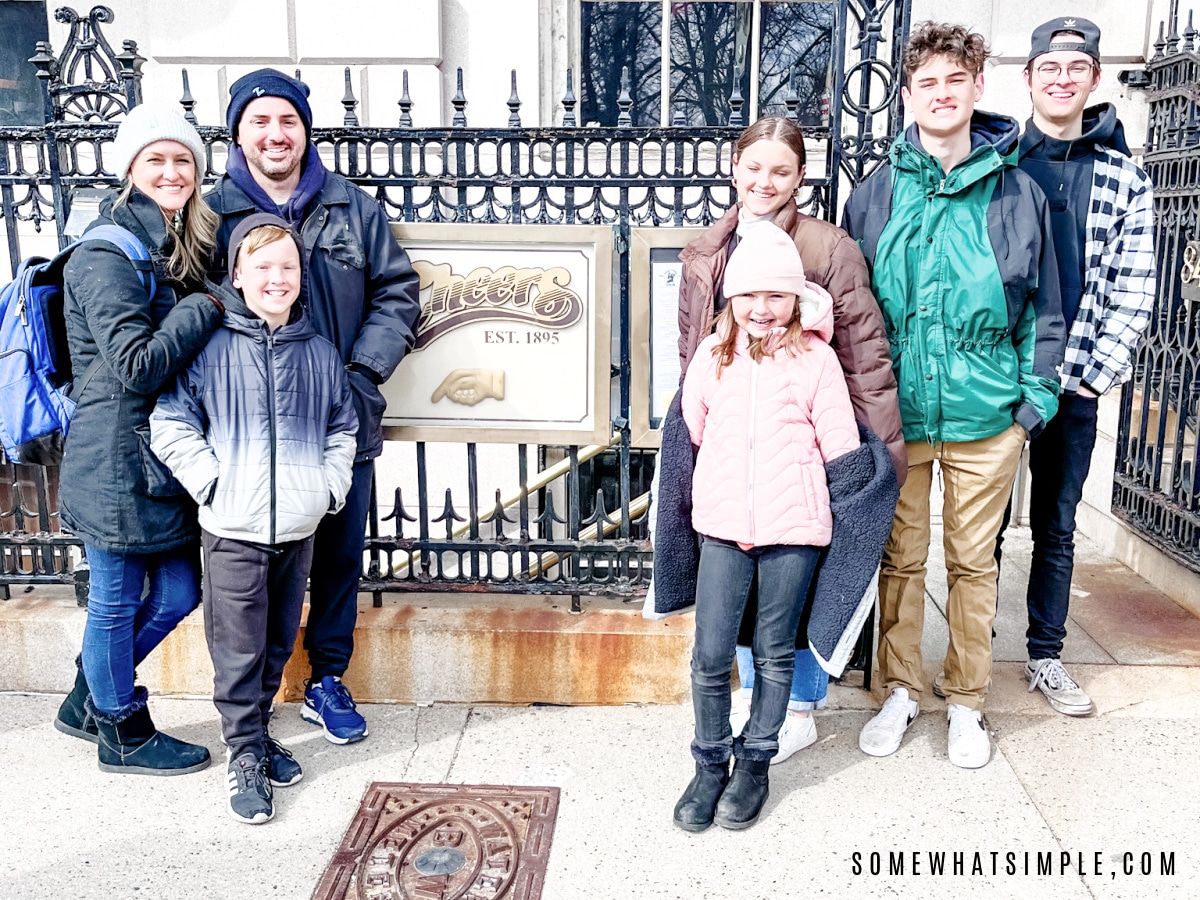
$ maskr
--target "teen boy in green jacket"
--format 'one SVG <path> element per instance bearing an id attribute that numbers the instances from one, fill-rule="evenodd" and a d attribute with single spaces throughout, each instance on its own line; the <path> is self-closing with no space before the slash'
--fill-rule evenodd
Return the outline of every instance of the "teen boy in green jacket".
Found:
<path id="1" fill-rule="evenodd" d="M 1055 414 L 1065 336 L 1047 201 L 1033 180 L 1015 167 L 1018 132 L 1016 120 L 974 110 L 983 92 L 983 68 L 988 52 L 982 37 L 956 25 L 925 23 L 914 31 L 905 47 L 903 99 L 915 122 L 892 146 L 889 160 L 850 195 L 842 226 L 858 240 L 872 269 L 872 286 L 884 313 L 897 380 L 909 469 L 881 565 L 879 667 L 889 698 L 860 734 L 860 749 L 874 757 L 894 754 L 917 712 L 924 681 L 921 648 L 933 461 L 939 461 L 944 480 L 944 531 L 950 639 L 945 662 L 949 757 L 954 764 L 973 769 L 987 764 L 992 750 L 981 713 L 991 671 L 991 635 L 997 592 L 994 544 L 1026 437 L 1035 436 Z"/>

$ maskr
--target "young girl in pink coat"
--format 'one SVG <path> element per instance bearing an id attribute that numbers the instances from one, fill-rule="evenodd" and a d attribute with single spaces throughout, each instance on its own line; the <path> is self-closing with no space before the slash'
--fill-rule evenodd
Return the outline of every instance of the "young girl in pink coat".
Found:
<path id="1" fill-rule="evenodd" d="M 691 747 L 697 772 L 675 808 L 674 822 L 686 831 L 703 831 L 714 821 L 724 828 L 743 829 L 755 823 L 768 794 L 768 764 L 776 752 L 790 694 L 796 635 L 808 590 L 823 547 L 828 546 L 833 526 L 824 464 L 859 447 L 858 431 L 841 366 L 828 341 L 833 331 L 832 302 L 827 292 L 805 280 L 804 267 L 794 241 L 776 226 L 764 223 L 741 241 L 730 258 L 724 277 L 724 292 L 730 299 L 713 333 L 701 343 L 684 379 L 682 412 L 698 454 L 693 477 L 692 527 L 701 536 L 692 673 L 695 737 Z M 756 581 L 759 596 L 753 648 L 755 675 L 750 717 L 739 736 L 731 734 L 729 680 L 739 625 L 750 589 Z M 727 771 L 731 754 L 735 759 L 732 775 Z"/>

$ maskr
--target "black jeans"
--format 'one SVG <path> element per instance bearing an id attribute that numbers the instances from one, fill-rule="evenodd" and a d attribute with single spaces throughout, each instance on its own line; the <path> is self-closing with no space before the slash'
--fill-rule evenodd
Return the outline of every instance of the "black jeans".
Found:
<path id="1" fill-rule="evenodd" d="M 774 756 L 778 748 L 777 735 L 784 722 L 791 688 L 797 629 L 820 554 L 818 547 L 774 545 L 743 551 L 734 543 L 703 536 L 697 582 L 695 639 L 691 668 L 693 701 L 696 724 L 693 754 L 702 763 L 733 752 L 741 758 L 765 760 Z M 736 747 L 730 729 L 730 676 L 739 627 L 749 592 L 757 580 L 758 605 L 753 644 L 755 677 L 750 718 Z"/>
<path id="2" fill-rule="evenodd" d="M 205 631 L 215 671 L 213 700 L 221 716 L 223 737 L 234 758 L 249 748 L 260 758 L 266 753 L 264 741 L 272 702 L 296 640 L 313 549 L 313 538 L 268 547 L 215 536 L 205 531 L 201 533 L 204 554 L 203 603 Z"/>
<path id="3" fill-rule="evenodd" d="M 1033 547 L 1027 596 L 1028 617 L 1027 644 L 1030 659 L 1058 658 L 1061 653 L 1069 604 L 1074 558 L 1075 515 L 1088 473 L 1096 437 L 1098 400 L 1067 393 L 1061 396 L 1058 411 L 1039 436 L 1030 443 L 1031 500 L 1030 519 Z"/>
<path id="4" fill-rule="evenodd" d="M 358 591 L 362 568 L 366 520 L 369 508 L 374 461 L 368 460 L 354 464 L 351 485 L 343 509 L 337 514 L 323 517 L 315 535 L 310 590 L 310 606 L 305 631 L 304 646 L 309 655 L 314 684 L 326 675 L 341 677 L 348 666 L 354 647 L 353 637 L 358 613 Z"/>

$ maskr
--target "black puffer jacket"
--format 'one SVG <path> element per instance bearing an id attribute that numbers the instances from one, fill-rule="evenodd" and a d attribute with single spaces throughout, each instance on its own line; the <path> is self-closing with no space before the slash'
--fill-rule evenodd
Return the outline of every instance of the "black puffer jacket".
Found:
<path id="1" fill-rule="evenodd" d="M 133 232 L 151 252 L 158 289 L 151 300 L 130 259 L 110 243 L 85 241 L 73 252 L 64 269 L 66 329 L 73 373 L 80 380 L 98 354 L 104 359 L 78 396 L 65 446 L 60 483 L 60 508 L 63 524 L 86 542 L 112 552 L 150 553 L 173 549 L 199 537 L 195 504 L 150 451 L 148 418 L 160 393 L 195 356 L 222 322 L 222 312 L 203 283 L 184 285 L 171 281 L 166 274 L 164 250 L 168 244 L 167 225 L 157 205 L 135 189 L 126 204 L 114 207 L 111 197 L 102 203 L 98 222 L 110 221 Z"/>
<path id="2" fill-rule="evenodd" d="M 378 202 L 343 177 L 327 171 L 324 184 L 307 211 L 300 232 L 305 254 L 301 300 L 317 333 L 332 342 L 348 367 L 359 420 L 357 461 L 373 458 L 382 453 L 382 420 L 385 402 L 377 386 L 388 379 L 412 345 L 419 311 L 418 278 L 405 252 L 399 247 Z M 229 176 L 223 176 L 205 199 L 222 218 L 217 246 L 210 272 L 215 282 L 226 275 L 229 238 L 241 220 L 260 210 Z"/>

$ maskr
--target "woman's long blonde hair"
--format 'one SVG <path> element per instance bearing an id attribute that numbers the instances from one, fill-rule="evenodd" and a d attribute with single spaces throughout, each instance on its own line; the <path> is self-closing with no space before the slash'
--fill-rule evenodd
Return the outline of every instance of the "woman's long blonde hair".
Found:
<path id="1" fill-rule="evenodd" d="M 202 281 L 207 273 L 207 264 L 215 247 L 220 218 L 202 198 L 200 189 L 202 174 L 197 166 L 195 187 L 182 212 L 180 225 L 176 227 L 175 218 L 160 209 L 166 221 L 169 238 L 166 270 L 169 277 L 178 282 Z M 127 174 L 114 206 L 127 203 L 134 187 L 132 179 Z"/>
<path id="2" fill-rule="evenodd" d="M 732 363 L 734 357 L 740 330 L 735 321 L 732 314 L 733 298 L 729 298 L 728 302 L 716 320 L 715 331 L 722 338 L 712 350 L 713 356 L 717 358 L 717 378 L 719 379 L 724 368 Z M 793 315 L 786 329 L 782 347 L 793 357 L 808 350 L 807 342 L 804 336 L 804 326 L 801 320 L 801 301 L 797 295 Z M 747 352 L 756 364 L 766 356 L 763 339 L 748 335 L 748 343 Z"/>

